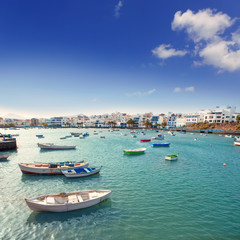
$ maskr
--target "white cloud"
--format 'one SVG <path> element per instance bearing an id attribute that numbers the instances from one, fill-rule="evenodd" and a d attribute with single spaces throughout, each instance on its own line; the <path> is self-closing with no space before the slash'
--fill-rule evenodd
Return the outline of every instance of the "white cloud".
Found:
<path id="1" fill-rule="evenodd" d="M 193 86 L 189 86 L 191 87 L 186 87 L 185 90 L 187 92 L 194 92 L 195 91 L 195 87 Z"/>
<path id="2" fill-rule="evenodd" d="M 120 15 L 120 9 L 121 9 L 123 5 L 123 1 L 120 0 L 116 6 L 115 7 L 114 11 L 114 15 L 117 19 Z"/>
<path id="3" fill-rule="evenodd" d="M 195 13 L 190 10 L 183 12 L 179 11 L 175 13 L 172 23 L 172 30 L 185 30 L 194 43 L 194 47 L 191 51 L 191 56 L 194 58 L 193 61 L 194 66 L 198 66 L 209 65 L 219 69 L 219 72 L 227 71 L 232 72 L 240 69 L 240 28 L 236 31 L 230 34 L 224 34 L 225 30 L 233 25 L 236 21 L 236 20 L 221 12 L 217 12 L 210 9 L 203 9 Z M 170 44 L 163 44 L 153 50 L 152 49 L 153 54 L 159 58 L 164 59 L 175 56 L 182 56 L 186 55 L 187 51 L 179 51 L 172 48 Z"/>
<path id="4" fill-rule="evenodd" d="M 179 87 L 175 87 L 177 88 L 174 88 L 174 92 L 181 92 L 182 90 L 183 89 Z"/>
<path id="5" fill-rule="evenodd" d="M 199 56 L 203 58 L 202 63 L 207 65 L 211 65 L 215 67 L 220 69 L 222 71 L 226 70 L 232 72 L 237 70 L 240 69 L 240 50 L 239 46 L 236 42 L 230 41 L 218 41 L 220 42 L 216 42 L 209 44 L 199 52 Z"/>
<path id="6" fill-rule="evenodd" d="M 130 97 L 135 96 L 140 96 L 138 97 L 144 96 L 148 96 L 154 93 L 155 91 L 156 93 L 156 89 L 152 89 L 150 90 L 145 92 L 141 92 L 141 91 L 131 93 L 127 93 L 126 96 Z"/>
<path id="7" fill-rule="evenodd" d="M 153 55 L 154 55 L 158 58 L 162 59 L 166 59 L 171 57 L 180 56 L 184 56 L 188 53 L 187 52 L 186 50 L 177 50 L 173 48 L 172 49 L 170 44 L 162 44 L 160 45 L 154 49 L 152 51 Z"/>
<path id="8" fill-rule="evenodd" d="M 223 14 L 222 12 L 215 13 L 210 9 L 203 9 L 205 10 L 200 10 L 196 13 L 194 14 L 191 10 L 187 10 L 184 14 L 180 11 L 176 12 L 174 16 L 174 19 L 172 23 L 172 29 L 175 30 L 186 30 L 189 35 L 189 37 L 193 39 L 195 43 L 201 40 L 208 40 L 212 39 L 221 34 L 225 31 L 225 29 L 231 26 L 235 21 L 234 19 L 232 20 L 227 14 Z"/>
<path id="9" fill-rule="evenodd" d="M 176 93 L 183 92 L 194 92 L 195 91 L 195 87 L 193 86 L 189 86 L 191 87 L 182 88 L 178 87 L 174 88 L 174 92 Z"/>

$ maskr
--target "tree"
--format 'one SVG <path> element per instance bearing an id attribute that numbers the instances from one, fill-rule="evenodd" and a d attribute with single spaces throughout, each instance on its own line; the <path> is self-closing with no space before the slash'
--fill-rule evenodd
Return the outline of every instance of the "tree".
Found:
<path id="1" fill-rule="evenodd" d="M 152 126 L 152 123 L 148 120 L 146 120 L 146 122 L 144 124 L 146 128 L 148 128 Z"/>
<path id="2" fill-rule="evenodd" d="M 240 114 L 239 116 L 237 116 L 236 120 L 239 124 L 240 120 Z"/>
<path id="3" fill-rule="evenodd" d="M 127 125 L 130 125 L 132 127 L 137 123 L 132 119 L 130 119 L 127 121 Z"/>
<path id="4" fill-rule="evenodd" d="M 166 124 L 168 123 L 164 122 L 161 124 L 163 128 L 164 127 L 168 125 Z"/>
<path id="5" fill-rule="evenodd" d="M 42 124 L 45 128 L 48 124 L 46 123 L 42 123 Z"/>

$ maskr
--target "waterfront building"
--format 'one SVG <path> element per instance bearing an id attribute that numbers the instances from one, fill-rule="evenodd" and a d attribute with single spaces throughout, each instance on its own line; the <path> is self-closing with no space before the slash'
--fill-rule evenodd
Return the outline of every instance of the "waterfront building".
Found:
<path id="1" fill-rule="evenodd" d="M 186 119 L 187 121 L 186 116 L 179 116 L 178 118 L 177 116 L 176 123 L 176 127 L 182 127 L 186 125 Z"/>
<path id="2" fill-rule="evenodd" d="M 67 117 L 53 117 L 49 119 L 44 120 L 46 121 L 44 122 L 50 126 L 52 125 L 60 127 L 64 125 L 66 125 L 67 121 L 68 123 Z"/>
<path id="3" fill-rule="evenodd" d="M 216 107 L 216 109 L 212 111 L 211 111 L 204 115 L 204 121 L 206 121 L 210 123 L 217 123 L 232 122 L 236 121 L 236 107 L 226 106 L 228 107 Z"/>
<path id="4" fill-rule="evenodd" d="M 39 119 L 33 118 L 31 120 L 31 126 L 39 126 Z"/>

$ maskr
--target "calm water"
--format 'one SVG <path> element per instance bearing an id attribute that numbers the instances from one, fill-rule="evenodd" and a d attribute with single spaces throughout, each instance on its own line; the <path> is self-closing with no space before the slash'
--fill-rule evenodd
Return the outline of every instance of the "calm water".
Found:
<path id="1" fill-rule="evenodd" d="M 240 239 L 240 147 L 233 146 L 233 139 L 212 135 L 206 136 L 188 134 L 184 135 L 178 133 L 176 137 L 166 134 L 165 142 L 171 142 L 171 148 L 151 148 L 150 143 L 140 143 L 140 138 L 149 138 L 157 134 L 153 131 L 147 131 L 146 137 L 138 134 L 137 138 L 131 138 L 128 130 L 122 130 L 129 135 L 121 136 L 119 131 L 111 133 L 104 129 L 101 134 L 107 137 L 101 140 L 100 135 L 92 135 L 93 130 L 89 130 L 90 136 L 85 139 L 73 138 L 62 140 L 58 138 L 80 130 L 72 129 L 44 130 L 23 130 L 16 131 L 7 131 L 1 130 L 2 133 L 16 133 L 20 135 L 17 139 L 18 149 L 11 156 L 7 162 L 1 162 L 0 187 L 1 191 L 0 202 L 0 239 L 147 239 Z M 27 198 L 52 193 L 91 189 L 99 188 L 111 189 L 113 193 L 110 199 L 96 206 L 83 210 L 65 213 L 34 213 L 29 210 L 24 201 Z M 91 166 L 104 165 L 101 174 L 84 178 L 68 179 L 63 176 L 45 176 L 23 175 L 17 164 L 21 162 L 55 162 L 64 160 L 88 161 Z M 37 142 L 52 142 L 60 144 L 77 144 L 77 150 L 59 151 L 41 151 L 37 146 Z M 123 156 L 123 148 L 138 148 L 144 146 L 148 149 L 145 154 L 136 156 Z M 179 152 L 179 159 L 175 162 L 164 161 L 164 155 Z M 36 139 L 35 134 L 44 134 L 45 139 Z M 199 141 L 192 141 L 195 137 Z M 227 167 L 222 167 L 225 162 Z"/>

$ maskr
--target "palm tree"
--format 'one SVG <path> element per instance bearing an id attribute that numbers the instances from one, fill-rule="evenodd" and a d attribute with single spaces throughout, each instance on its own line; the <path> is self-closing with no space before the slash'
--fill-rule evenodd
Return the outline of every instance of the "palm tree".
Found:
<path id="1" fill-rule="evenodd" d="M 137 123 L 132 119 L 129 119 L 127 122 L 127 125 L 131 125 L 129 126 L 132 127 Z"/>
<path id="2" fill-rule="evenodd" d="M 146 128 L 148 128 L 152 126 L 152 123 L 148 120 L 146 120 L 145 124 L 144 124 Z"/>

